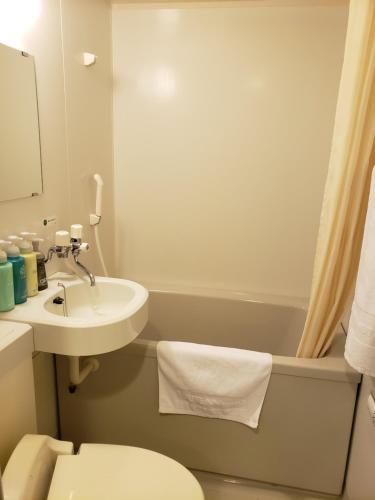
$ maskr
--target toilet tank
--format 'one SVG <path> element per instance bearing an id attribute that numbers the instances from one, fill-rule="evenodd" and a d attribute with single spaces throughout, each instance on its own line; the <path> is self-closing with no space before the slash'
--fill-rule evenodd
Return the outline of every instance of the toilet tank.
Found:
<path id="1" fill-rule="evenodd" d="M 29 325 L 4 321 L 0 321 L 0 399 L 1 403 L 0 416 L 0 468 L 3 470 L 13 450 L 24 434 L 37 432 L 35 398 L 32 356 L 34 348 L 32 330 Z"/>
<path id="2" fill-rule="evenodd" d="M 12 454 L 5 469 L 2 480 L 4 500 L 45 500 L 47 497 L 56 462 L 58 455 L 73 455 L 73 444 L 69 442 L 59 441 L 48 436 L 38 435 L 25 435 L 18 444 Z"/>

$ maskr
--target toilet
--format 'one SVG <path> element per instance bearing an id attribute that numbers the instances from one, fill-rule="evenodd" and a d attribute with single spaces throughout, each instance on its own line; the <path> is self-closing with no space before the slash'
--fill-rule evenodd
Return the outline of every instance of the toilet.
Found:
<path id="1" fill-rule="evenodd" d="M 3 486 L 4 500 L 176 500 L 204 500 L 203 492 L 198 482 L 188 470 L 176 461 L 161 454 L 152 451 L 130 446 L 95 444 L 81 444 L 78 454 L 74 454 L 73 443 L 53 439 L 47 435 L 24 435 L 14 450 L 8 462 L 3 475 Z"/>

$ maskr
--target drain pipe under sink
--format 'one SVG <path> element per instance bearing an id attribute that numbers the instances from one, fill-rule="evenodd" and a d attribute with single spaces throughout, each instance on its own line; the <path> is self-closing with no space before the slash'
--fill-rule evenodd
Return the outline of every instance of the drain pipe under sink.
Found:
<path id="1" fill-rule="evenodd" d="M 74 393 L 78 385 L 82 383 L 87 377 L 89 374 L 98 370 L 100 365 L 98 359 L 90 357 L 85 359 L 83 366 L 81 370 L 80 363 L 80 356 L 69 356 L 69 381 L 70 379 L 69 392 Z"/>
<path id="2" fill-rule="evenodd" d="M 69 360 L 69 382 L 70 380 L 69 389 L 69 393 L 75 393 L 77 386 L 85 380 L 89 374 L 98 370 L 100 365 L 98 359 L 91 357 L 85 358 L 82 369 L 81 370 L 80 363 L 80 356 L 68 356 Z M 66 288 L 64 284 L 58 281 L 58 286 L 62 287 L 64 296 L 63 302 L 64 312 L 64 316 L 67 317 L 68 315 L 68 308 L 67 299 Z"/>

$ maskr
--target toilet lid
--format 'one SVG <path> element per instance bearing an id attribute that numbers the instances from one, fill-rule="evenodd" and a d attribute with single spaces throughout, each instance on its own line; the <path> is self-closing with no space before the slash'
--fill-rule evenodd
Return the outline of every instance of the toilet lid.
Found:
<path id="1" fill-rule="evenodd" d="M 161 454 L 144 449 L 126 446 L 85 444 L 81 446 L 79 455 L 62 456 L 58 457 L 48 496 L 48 500 L 146 500 L 204 500 L 203 492 L 198 482 L 188 470 L 177 462 Z"/>

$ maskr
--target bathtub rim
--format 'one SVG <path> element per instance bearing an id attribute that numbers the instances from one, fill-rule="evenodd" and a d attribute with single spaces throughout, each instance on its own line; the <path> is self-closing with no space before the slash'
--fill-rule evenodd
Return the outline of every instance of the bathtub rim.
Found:
<path id="1" fill-rule="evenodd" d="M 342 382 L 359 384 L 361 380 L 362 375 L 348 365 L 343 356 L 343 350 L 345 342 L 345 336 L 342 332 L 338 332 L 334 344 L 329 352 L 325 357 L 316 359 L 290 357 L 286 356 L 272 355 L 273 364 L 272 367 L 272 374 L 327 380 Z M 150 358 L 157 358 L 157 340 L 139 339 L 139 338 L 123 348 L 127 354 Z"/>
<path id="2" fill-rule="evenodd" d="M 226 299 L 229 300 L 235 300 L 271 305 L 290 307 L 302 310 L 306 313 L 308 308 L 308 297 L 300 297 L 284 295 L 280 295 L 260 292 L 228 289 L 201 287 L 172 284 L 161 284 L 145 281 L 137 280 L 151 293 L 186 295 L 197 297 Z"/>
<path id="3" fill-rule="evenodd" d="M 272 373 L 280 375 L 301 377 L 360 384 L 362 375 L 351 367 L 344 358 L 344 350 L 346 337 L 341 325 L 339 325 L 332 345 L 325 357 L 315 359 L 307 358 L 299 358 L 292 356 L 272 355 L 273 362 Z M 159 285 L 143 282 L 142 284 L 148 289 L 149 293 L 186 295 L 197 297 L 212 298 L 255 303 L 270 306 L 274 305 L 280 307 L 290 308 L 302 311 L 306 314 L 308 303 L 307 299 L 261 293 L 194 287 L 171 285 Z M 158 340 L 146 339 L 138 337 L 124 348 L 127 353 L 150 358 L 156 358 L 156 351 Z"/>

